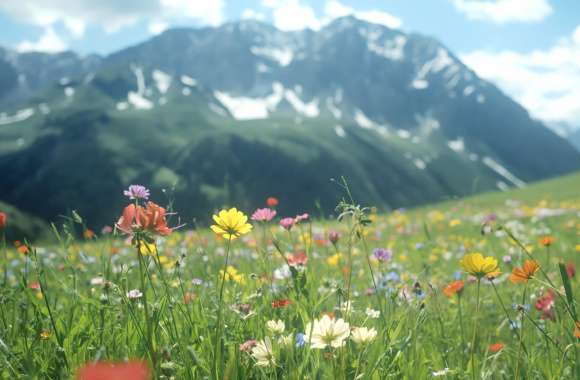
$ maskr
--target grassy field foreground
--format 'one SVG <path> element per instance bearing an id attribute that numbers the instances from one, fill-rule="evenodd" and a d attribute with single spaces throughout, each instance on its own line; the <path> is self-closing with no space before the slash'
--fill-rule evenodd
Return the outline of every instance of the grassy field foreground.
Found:
<path id="1" fill-rule="evenodd" d="M 147 194 L 135 192 L 117 225 L 97 233 L 84 229 L 82 219 L 76 215 L 55 230 L 60 245 L 34 246 L 21 242 L 6 242 L 1 256 L 0 319 L 0 379 L 116 378 L 131 379 L 275 378 L 302 379 L 424 379 L 436 377 L 451 379 L 580 379 L 579 325 L 577 296 L 580 292 L 576 270 L 580 248 L 580 175 L 573 175 L 514 191 L 484 195 L 413 210 L 399 210 L 385 215 L 357 206 L 347 192 L 337 211 L 341 220 L 329 221 L 314 220 L 306 215 L 274 215 L 274 198 L 250 219 L 255 210 L 225 211 L 216 215 L 213 231 L 208 228 L 169 230 L 176 217 L 138 198 Z M 84 238 L 73 237 L 80 231 Z"/>

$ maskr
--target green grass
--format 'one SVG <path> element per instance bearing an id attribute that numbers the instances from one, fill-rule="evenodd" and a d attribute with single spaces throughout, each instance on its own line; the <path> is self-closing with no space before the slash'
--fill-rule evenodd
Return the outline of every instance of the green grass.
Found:
<path id="1" fill-rule="evenodd" d="M 300 223 L 288 233 L 275 224 L 255 224 L 252 232 L 233 242 L 229 262 L 236 271 L 224 285 L 223 351 L 214 359 L 220 275 L 228 245 L 204 227 L 176 232 L 165 238 L 156 238 L 158 254 L 139 257 L 130 243 L 110 235 L 78 239 L 71 235 L 84 229 L 76 220 L 59 227 L 61 244 L 32 247 L 28 256 L 9 248 L 1 260 L 2 272 L 0 296 L 0 378 L 73 379 L 78 368 L 89 361 L 141 359 L 147 362 L 156 378 L 195 379 L 211 378 L 322 379 L 431 379 L 436 373 L 447 379 L 512 379 L 517 376 L 522 379 L 579 379 L 580 372 L 578 339 L 574 338 L 573 314 L 577 308 L 578 277 L 562 277 L 557 264 L 579 264 L 580 244 L 580 193 L 580 173 L 509 192 L 486 194 L 405 211 L 365 215 L 356 207 L 342 221 L 320 220 Z M 335 320 L 342 318 L 353 327 L 364 326 L 377 330 L 377 336 L 368 344 L 357 344 L 349 337 L 343 347 L 319 349 L 295 345 L 296 334 L 305 332 L 308 323 L 321 318 L 324 313 L 333 313 Z M 488 280 L 481 281 L 481 307 L 476 317 L 476 283 L 460 270 L 459 259 L 472 251 L 497 258 L 503 273 L 494 281 L 497 295 Z M 251 352 L 242 351 L 239 346 L 250 339 L 262 340 L 268 337 L 272 342 L 275 365 L 258 366 Z M 507 275 L 529 256 L 538 261 L 548 278 L 539 273 L 525 285 L 511 283 Z M 554 319 L 542 319 L 534 304 L 550 289 L 549 281 L 557 288 L 552 311 Z M 284 256 L 305 251 L 309 261 L 302 269 L 290 271 L 290 277 L 283 276 Z M 446 298 L 441 289 L 459 277 L 466 282 L 461 297 Z M 388 262 L 367 261 L 375 248 L 390 248 L 394 254 Z M 265 325 L 270 320 L 282 320 L 286 328 L 282 334 L 270 332 Z M 491 213 L 498 219 L 487 227 L 494 230 L 482 236 L 482 222 Z M 129 300 L 126 293 L 134 288 L 144 292 L 144 298 Z M 328 241 L 329 230 L 339 231 L 340 238 L 335 246 Z M 549 235 L 556 239 L 548 249 L 538 240 Z M 290 300 L 286 307 L 272 308 L 273 300 Z M 367 316 L 367 307 L 381 312 L 378 319 Z M 488 346 L 500 342 L 505 347 L 493 354 Z M 350 313 L 340 309 L 346 299 L 352 302 Z M 290 335 L 291 344 L 285 345 L 280 338 Z M 146 271 L 140 272 L 140 259 L 144 260 Z M 524 304 L 523 313 L 511 305 Z M 478 333 L 471 346 L 473 327 Z M 521 327 L 511 330 L 509 320 Z M 367 219 L 373 222 L 363 226 L 361 222 Z M 512 263 L 503 262 L 508 255 Z"/>

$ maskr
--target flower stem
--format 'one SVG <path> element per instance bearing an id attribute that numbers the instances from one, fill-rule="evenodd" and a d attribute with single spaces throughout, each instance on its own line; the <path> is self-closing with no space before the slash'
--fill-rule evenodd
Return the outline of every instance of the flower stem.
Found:
<path id="1" fill-rule="evenodd" d="M 471 356 L 470 358 L 472 370 L 472 380 L 476 380 L 477 376 L 476 377 L 475 352 L 475 347 L 477 335 L 477 325 L 479 312 L 480 302 L 480 286 L 481 280 L 479 277 L 477 281 L 476 300 L 476 311 L 474 319 L 473 333 L 472 337 L 471 346 Z"/>
<path id="2" fill-rule="evenodd" d="M 218 356 L 221 350 L 222 334 L 222 318 L 223 300 L 223 296 L 226 278 L 227 269 L 229 262 L 229 256 L 231 244 L 231 239 L 228 238 L 226 248 L 226 256 L 220 286 L 218 310 L 216 331 L 214 353 L 213 360 L 214 362 L 212 367 L 215 372 L 215 379 L 219 379 L 220 368 L 218 368 Z M 221 367 L 221 356 L 219 362 L 219 367 Z"/>
<path id="3" fill-rule="evenodd" d="M 137 249 L 137 254 L 139 262 L 140 278 L 141 285 L 145 317 L 146 330 L 147 338 L 147 342 L 154 370 L 156 369 L 156 360 L 155 349 L 153 341 L 152 326 L 152 322 L 150 319 L 149 306 L 147 300 L 147 291 L 145 279 L 144 266 L 143 258 L 141 252 L 141 241 L 138 237 L 136 241 Z"/>
<path id="4" fill-rule="evenodd" d="M 516 380 L 519 378 L 520 362 L 521 354 L 523 345 L 524 329 L 524 322 L 525 322 L 524 318 L 522 318 L 521 325 L 520 338 L 519 342 L 517 359 L 516 366 L 515 378 Z M 527 285 L 527 281 L 526 284 L 524 288 L 522 299 L 522 308 L 524 308 L 525 301 L 526 297 Z M 524 310 L 522 310 L 523 314 Z"/>

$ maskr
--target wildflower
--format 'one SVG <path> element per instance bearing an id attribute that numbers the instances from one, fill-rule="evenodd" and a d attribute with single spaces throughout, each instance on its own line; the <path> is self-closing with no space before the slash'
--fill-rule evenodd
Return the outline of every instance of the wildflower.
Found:
<path id="1" fill-rule="evenodd" d="M 306 341 L 306 335 L 303 333 L 297 333 L 296 336 L 296 347 L 302 347 L 305 345 Z"/>
<path id="2" fill-rule="evenodd" d="M 288 265 L 284 264 L 283 266 L 274 270 L 274 278 L 278 280 L 283 280 L 289 278 L 290 278 L 291 274 L 290 268 Z"/>
<path id="3" fill-rule="evenodd" d="M 271 305 L 273 309 L 284 307 L 286 307 L 290 305 L 291 301 L 287 299 L 283 299 L 279 300 L 276 300 L 272 301 Z"/>
<path id="4" fill-rule="evenodd" d="M 285 325 L 283 321 L 281 320 L 273 321 L 275 320 L 271 320 L 266 322 L 266 326 L 269 331 L 275 334 L 281 334 L 283 333 L 285 329 Z"/>
<path id="5" fill-rule="evenodd" d="M 524 283 L 531 279 L 539 269 L 539 265 L 536 261 L 530 260 L 526 260 L 521 268 L 514 268 L 510 277 L 510 281 L 515 284 Z"/>
<path id="6" fill-rule="evenodd" d="M 167 226 L 166 217 L 166 210 L 153 202 L 148 202 L 146 208 L 132 204 L 128 205 L 124 210 L 122 215 L 116 225 L 121 231 L 127 234 L 131 234 L 138 230 L 143 230 L 161 235 L 168 235 L 173 231 Z"/>
<path id="7" fill-rule="evenodd" d="M 551 236 L 544 236 L 539 241 L 542 246 L 548 247 L 552 245 L 555 241 L 555 237 Z"/>
<path id="8" fill-rule="evenodd" d="M 344 346 L 350 334 L 350 329 L 349 324 L 342 319 L 331 319 L 326 313 L 322 318 L 306 325 L 305 330 L 306 334 L 309 334 L 308 340 L 312 348 L 323 349 L 329 346 L 334 348 L 338 348 Z"/>
<path id="9" fill-rule="evenodd" d="M 348 300 L 350 301 L 346 301 L 342 302 L 339 309 L 343 314 L 348 313 L 352 310 L 352 301 Z"/>
<path id="10" fill-rule="evenodd" d="M 255 221 L 268 222 L 272 220 L 276 215 L 277 213 L 276 211 L 269 208 L 261 208 L 259 209 L 258 209 L 252 214 L 251 219 Z"/>
<path id="11" fill-rule="evenodd" d="M 364 344 L 368 343 L 376 338 L 377 334 L 376 329 L 372 328 L 369 329 L 365 327 L 355 327 L 351 333 L 351 338 L 355 343 L 360 344 Z"/>
<path id="12" fill-rule="evenodd" d="M 502 261 L 506 264 L 511 264 L 512 260 L 512 257 L 510 255 L 506 255 L 502 257 Z"/>
<path id="13" fill-rule="evenodd" d="M 224 275 L 224 271 L 220 269 L 219 276 L 220 278 L 224 278 L 226 282 L 227 281 L 233 281 L 241 285 L 245 284 L 246 281 L 243 274 L 238 272 L 236 268 L 232 266 L 228 266 L 226 269 L 225 276 Z"/>
<path id="14" fill-rule="evenodd" d="M 574 277 L 576 273 L 576 268 L 574 263 L 573 262 L 569 262 L 566 266 L 566 270 L 568 278 L 570 278 L 570 279 Z"/>
<path id="15" fill-rule="evenodd" d="M 278 199 L 274 197 L 268 197 L 266 201 L 267 206 L 270 207 L 276 207 L 279 203 Z"/>
<path id="16" fill-rule="evenodd" d="M 228 240 L 233 240 L 251 231 L 252 225 L 247 222 L 247 216 L 235 208 L 232 208 L 228 210 L 221 210 L 217 215 L 213 215 L 213 219 L 216 224 L 211 226 L 211 229 L 217 234 Z"/>
<path id="17" fill-rule="evenodd" d="M 139 247 L 139 253 L 144 256 L 149 255 L 156 255 L 157 253 L 157 248 L 155 243 L 140 242 Z"/>
<path id="18" fill-rule="evenodd" d="M 109 234 L 113 232 L 113 228 L 112 227 L 107 225 L 108 226 L 104 226 L 101 230 L 101 233 L 104 234 Z"/>
<path id="19" fill-rule="evenodd" d="M 554 293 L 550 288 L 546 293 L 539 297 L 535 304 L 535 309 L 542 313 L 541 318 L 543 319 L 555 320 L 555 312 L 554 308 L 555 304 L 554 299 Z"/>
<path id="20" fill-rule="evenodd" d="M 340 253 L 337 253 L 331 256 L 326 259 L 326 263 L 331 266 L 337 266 L 339 262 L 341 257 Z"/>
<path id="21" fill-rule="evenodd" d="M 141 199 L 148 200 L 148 199 L 150 195 L 150 191 L 146 188 L 144 186 L 138 185 L 130 185 L 128 189 L 124 191 L 124 195 L 128 197 L 132 200 L 139 199 Z"/>
<path id="22" fill-rule="evenodd" d="M 492 353 L 494 354 L 502 350 L 505 346 L 503 343 L 499 342 L 489 345 L 488 350 Z"/>
<path id="23" fill-rule="evenodd" d="M 40 334 L 40 336 L 41 340 L 45 340 L 49 339 L 51 335 L 50 332 L 46 331 L 42 331 Z"/>
<path id="24" fill-rule="evenodd" d="M 17 240 L 17 241 L 14 242 L 14 244 L 17 249 L 19 253 L 26 255 L 29 253 L 28 247 Z"/>
<path id="25" fill-rule="evenodd" d="M 384 262 L 389 261 L 392 257 L 392 251 L 388 249 L 378 248 L 373 251 L 373 256 L 379 261 Z"/>
<path id="26" fill-rule="evenodd" d="M 460 280 L 458 280 L 452 282 L 443 289 L 443 293 L 449 298 L 453 297 L 454 294 L 460 295 L 464 288 L 464 281 Z"/>
<path id="27" fill-rule="evenodd" d="M 365 313 L 368 317 L 372 319 L 376 319 L 379 318 L 380 314 L 380 311 L 372 309 L 367 307 L 365 311 Z"/>
<path id="28" fill-rule="evenodd" d="M 132 300 L 141 298 L 143 295 L 143 294 L 140 290 L 136 289 L 132 289 L 134 290 L 130 290 L 127 294 L 127 298 Z"/>
<path id="29" fill-rule="evenodd" d="M 241 344 L 240 345 L 239 347 L 241 352 L 248 352 L 252 350 L 258 343 L 256 340 L 247 340 L 247 341 Z"/>
<path id="30" fill-rule="evenodd" d="M 333 230 L 331 230 L 330 232 L 329 230 L 328 237 L 329 241 L 334 245 L 339 241 L 340 237 L 339 233 L 337 231 Z"/>
<path id="31" fill-rule="evenodd" d="M 300 222 L 309 220 L 310 217 L 308 213 L 304 213 L 300 215 L 297 215 L 295 218 L 295 223 L 299 223 Z"/>
<path id="32" fill-rule="evenodd" d="M 304 252 L 300 252 L 300 253 L 289 255 L 287 259 L 289 265 L 293 267 L 300 266 L 304 266 L 308 262 L 308 258 L 306 254 Z"/>
<path id="33" fill-rule="evenodd" d="M 480 279 L 485 276 L 496 275 L 499 273 L 498 264 L 496 259 L 492 257 L 485 257 L 485 259 L 481 253 L 472 253 L 464 256 L 460 263 L 461 267 L 468 273 L 477 278 Z"/>
<path id="34" fill-rule="evenodd" d="M 92 230 L 88 229 L 85 229 L 83 232 L 83 237 L 86 239 L 90 239 L 94 237 L 95 235 L 95 234 Z"/>
<path id="35" fill-rule="evenodd" d="M 252 349 L 252 356 L 256 361 L 256 365 L 263 367 L 272 366 L 276 364 L 275 358 L 273 353 L 272 346 L 269 336 L 264 339 L 258 342 Z"/>
<path id="36" fill-rule="evenodd" d="M 114 363 L 104 362 L 87 364 L 78 370 L 77 380 L 100 380 L 104 379 L 111 380 L 146 380 L 150 379 L 150 372 L 147 364 L 143 361 L 132 361 L 125 363 Z"/>
<path id="37" fill-rule="evenodd" d="M 281 227 L 287 230 L 291 230 L 295 223 L 295 219 L 293 218 L 282 218 L 279 223 Z"/>
<path id="38" fill-rule="evenodd" d="M 575 324 L 574 336 L 579 339 L 580 339 L 580 321 L 576 321 Z"/>
<path id="39" fill-rule="evenodd" d="M 6 225 L 7 220 L 7 216 L 6 213 L 2 212 L 0 212 L 0 230 L 4 229 Z"/>

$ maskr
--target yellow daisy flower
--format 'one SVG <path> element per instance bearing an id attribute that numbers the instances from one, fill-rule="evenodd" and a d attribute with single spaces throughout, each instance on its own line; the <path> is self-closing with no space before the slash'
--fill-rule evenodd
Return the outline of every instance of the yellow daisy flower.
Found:
<path id="1" fill-rule="evenodd" d="M 217 215 L 213 215 L 213 219 L 216 224 L 211 226 L 212 231 L 217 234 L 228 240 L 233 240 L 251 231 L 252 225 L 247 222 L 248 218 L 245 214 L 235 208 L 232 208 L 228 210 L 221 210 Z"/>
<path id="2" fill-rule="evenodd" d="M 485 276 L 489 277 L 490 276 L 494 277 L 499 274 L 499 270 L 498 263 L 496 259 L 492 257 L 485 257 L 480 253 L 472 253 L 464 256 L 460 263 L 461 267 L 468 273 L 478 278 L 481 278 Z"/>

